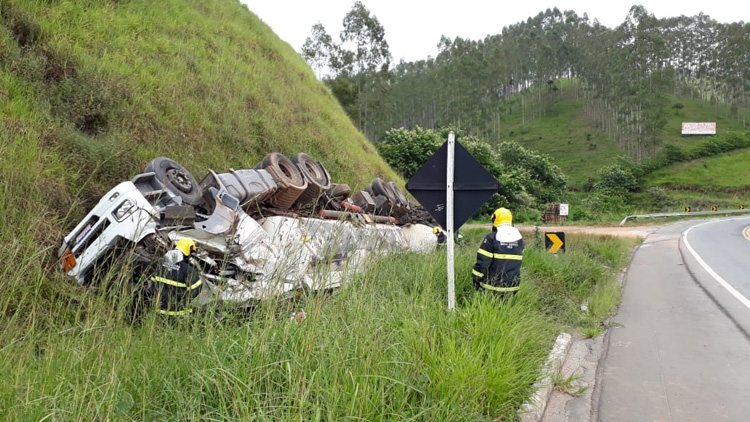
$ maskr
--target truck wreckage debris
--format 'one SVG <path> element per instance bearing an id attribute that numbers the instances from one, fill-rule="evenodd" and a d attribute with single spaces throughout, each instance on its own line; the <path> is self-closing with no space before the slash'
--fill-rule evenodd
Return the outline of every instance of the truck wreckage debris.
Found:
<path id="1" fill-rule="evenodd" d="M 302 152 L 290 159 L 279 153 L 270 153 L 254 169 L 230 170 L 224 174 L 211 171 L 199 182 L 183 167 L 171 159 L 160 157 L 150 162 L 143 172 L 111 189 L 78 225 L 63 239 L 58 255 L 62 269 L 82 285 L 98 284 L 109 274 L 130 270 L 134 284 L 144 284 L 164 255 L 179 239 L 190 238 L 196 243 L 196 251 L 190 257 L 190 263 L 199 271 L 203 287 L 193 305 L 251 306 L 261 300 L 291 298 L 300 291 L 334 289 L 365 267 L 367 258 L 398 251 L 430 251 L 438 243 L 432 229 L 437 224 L 424 209 L 411 202 L 395 184 L 377 178 L 361 191 L 353 193 L 348 185 L 333 183 L 324 165 Z"/>

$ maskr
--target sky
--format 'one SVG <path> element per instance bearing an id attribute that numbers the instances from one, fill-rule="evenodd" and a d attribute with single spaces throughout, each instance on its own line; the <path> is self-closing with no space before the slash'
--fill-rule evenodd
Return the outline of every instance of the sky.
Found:
<path id="1" fill-rule="evenodd" d="M 667 0 L 615 1 L 597 0 L 549 0 L 545 1 L 529 0 L 454 0 L 449 2 L 442 0 L 361 0 L 364 5 L 379 21 L 384 28 L 386 37 L 394 62 L 418 60 L 437 55 L 437 46 L 442 34 L 452 39 L 458 36 L 469 39 L 482 39 L 489 35 L 501 33 L 502 28 L 527 19 L 549 8 L 556 7 L 562 11 L 573 10 L 581 17 L 585 11 L 592 22 L 595 18 L 602 24 L 611 28 L 623 22 L 631 6 L 639 3 L 658 18 L 686 15 L 691 16 L 703 12 L 719 22 L 750 21 L 750 2 L 746 0 L 685 0 L 679 1 Z M 344 16 L 350 11 L 356 0 L 240 0 L 281 38 L 299 52 L 313 25 L 320 21 L 333 38 L 338 40 Z"/>

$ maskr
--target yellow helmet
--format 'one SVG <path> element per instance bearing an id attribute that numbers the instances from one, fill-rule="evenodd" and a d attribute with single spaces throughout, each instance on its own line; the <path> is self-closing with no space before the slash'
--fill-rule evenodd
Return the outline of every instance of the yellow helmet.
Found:
<path id="1" fill-rule="evenodd" d="M 491 219 L 493 227 L 497 227 L 503 224 L 512 224 L 512 213 L 508 209 L 504 208 L 499 208 L 492 213 Z"/>
<path id="2" fill-rule="evenodd" d="M 176 249 L 182 251 L 185 256 L 189 256 L 194 251 L 196 246 L 195 242 L 191 239 L 186 238 L 182 238 L 177 242 Z"/>

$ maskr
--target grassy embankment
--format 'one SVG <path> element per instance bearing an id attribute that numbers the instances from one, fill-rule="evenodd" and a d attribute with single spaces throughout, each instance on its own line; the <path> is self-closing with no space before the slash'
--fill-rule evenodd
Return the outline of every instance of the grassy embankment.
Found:
<path id="1" fill-rule="evenodd" d="M 680 188 L 687 187 L 703 188 L 707 190 L 724 190 L 738 189 L 744 187 L 750 190 L 750 149 L 742 149 L 710 157 L 697 159 L 688 162 L 675 164 L 658 170 L 650 175 L 647 185 L 656 187 L 663 186 Z"/>
<path id="2" fill-rule="evenodd" d="M 4 320 L 15 319 L 22 324 L 38 320 L 20 305 L 29 306 L 28 296 L 35 296 L 35 308 L 44 316 L 46 309 L 59 306 L 59 297 L 73 294 L 58 273 L 54 255 L 61 236 L 75 224 L 108 189 L 140 172 L 151 159 L 162 154 L 179 161 L 200 178 L 210 169 L 251 168 L 268 152 L 279 151 L 290 155 L 303 150 L 325 163 L 335 180 L 361 186 L 378 176 L 393 180 L 398 178 L 347 118 L 330 92 L 318 81 L 305 62 L 254 15 L 236 1 L 211 1 L 49 2 L 2 0 L 0 4 L 0 211 L 4 217 L 0 229 L 2 276 L 0 288 L 10 298 L 1 309 Z"/>
<path id="3" fill-rule="evenodd" d="M 396 257 L 331 298 L 311 296 L 300 303 L 310 315 L 303 323 L 289 322 L 271 305 L 233 323 L 197 318 L 170 326 L 150 317 L 136 327 L 124 322 L 116 307 L 60 274 L 53 256 L 60 236 L 112 185 L 135 174 L 154 156 L 169 155 L 200 176 L 208 169 L 253 166 L 267 151 L 307 152 L 324 161 L 336 179 L 360 186 L 378 175 L 396 179 L 301 59 L 237 1 L 188 2 L 104 1 L 58 3 L 2 0 L 0 4 L 0 237 L 0 255 L 0 420 L 188 419 L 341 419 L 348 416 L 382 420 L 403 415 L 426 420 L 465 419 L 512 412 L 526 396 L 557 329 L 568 324 L 593 334 L 616 301 L 617 287 L 611 283 L 613 270 L 622 266 L 630 245 L 613 240 L 571 240 L 571 254 L 555 258 L 531 249 L 527 258 L 524 289 L 515 305 L 500 307 L 485 298 L 470 298 L 468 275 L 478 236 L 459 255 L 460 310 L 449 315 L 444 310 L 441 255 Z M 589 296 L 590 316 L 577 311 L 580 302 Z"/>
<path id="4" fill-rule="evenodd" d="M 568 235 L 568 253 L 556 256 L 546 253 L 532 233 L 527 233 L 522 288 L 513 303 L 500 304 L 489 295 L 474 293 L 469 275 L 483 230 L 467 230 L 466 242 L 456 248 L 458 307 L 453 313 L 445 310 L 445 255 L 441 250 L 426 255 L 406 254 L 387 257 L 331 296 L 308 296 L 293 304 L 266 304 L 252 314 L 218 322 L 209 313 L 171 324 L 149 315 L 137 327 L 125 322 L 119 312 L 89 291 L 80 290 L 50 309 L 44 309 L 31 290 L 22 300 L 28 301 L 27 312 L 12 319 L 0 335 L 0 349 L 5 357 L 0 363 L 0 420 L 88 420 L 103 419 L 130 420 L 340 420 L 345 419 L 484 420 L 513 415 L 529 394 L 556 333 L 563 329 L 597 336 L 620 297 L 616 277 L 636 241 Z M 308 315 L 303 321 L 291 320 L 288 313 L 304 309 Z M 33 266 L 33 257 L 24 257 L 19 264 Z M 3 295 L 0 307 L 7 309 L 9 298 Z M 580 311 L 581 303 L 588 302 L 589 312 Z"/>

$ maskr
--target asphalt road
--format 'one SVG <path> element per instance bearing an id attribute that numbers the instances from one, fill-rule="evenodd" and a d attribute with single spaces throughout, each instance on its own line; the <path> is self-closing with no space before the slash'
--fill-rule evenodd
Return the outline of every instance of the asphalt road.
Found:
<path id="1" fill-rule="evenodd" d="M 704 222 L 683 222 L 665 227 L 648 236 L 636 252 L 626 276 L 622 302 L 615 321 L 619 325 L 610 331 L 603 360 L 598 367 L 592 415 L 600 421 L 750 421 L 750 272 L 750 217 L 741 217 Z"/>

